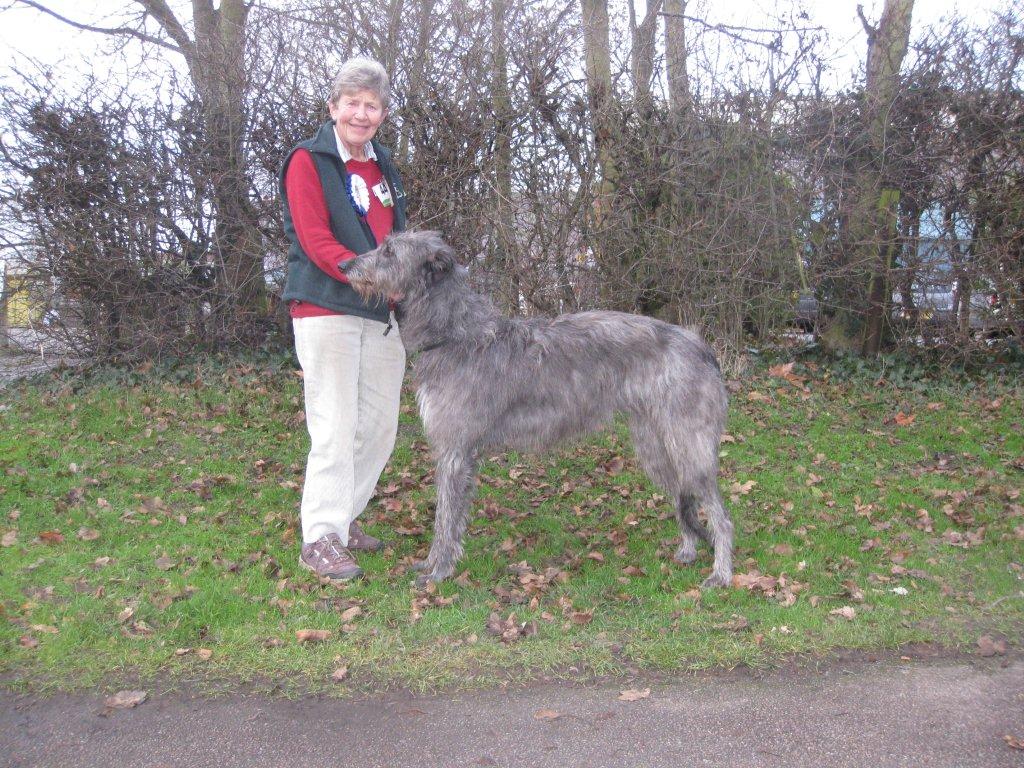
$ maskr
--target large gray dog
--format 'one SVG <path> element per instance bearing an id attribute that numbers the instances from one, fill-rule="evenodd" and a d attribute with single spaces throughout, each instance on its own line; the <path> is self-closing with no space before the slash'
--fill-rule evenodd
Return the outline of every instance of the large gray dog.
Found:
<path id="1" fill-rule="evenodd" d="M 347 263 L 344 270 L 353 287 L 365 297 L 385 297 L 398 302 L 397 314 L 406 348 L 415 354 L 414 379 L 425 433 L 435 452 L 437 497 L 434 539 L 427 559 L 418 565 L 420 584 L 449 578 L 461 553 L 480 453 L 494 447 L 540 451 L 567 437 L 588 433 L 608 423 L 617 411 L 627 414 L 638 460 L 652 480 L 670 493 L 675 502 L 682 539 L 673 559 L 685 565 L 695 561 L 698 538 L 714 546 L 714 568 L 704 587 L 723 586 L 731 583 L 733 526 L 717 487 L 719 440 L 726 420 L 727 396 L 713 352 L 694 332 L 643 316 L 601 311 L 562 315 L 553 319 L 509 319 L 499 314 L 489 300 L 469 288 L 465 269 L 457 265 L 453 251 L 436 232 L 409 232 L 390 236 L 380 247 Z M 710 526 L 706 529 L 696 514 L 703 506 Z"/>

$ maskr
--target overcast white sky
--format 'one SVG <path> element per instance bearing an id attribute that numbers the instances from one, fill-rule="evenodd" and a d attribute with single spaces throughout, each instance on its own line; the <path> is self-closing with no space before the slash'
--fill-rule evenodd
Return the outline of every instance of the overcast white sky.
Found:
<path id="1" fill-rule="evenodd" d="M 26 55 L 52 66 L 63 62 L 74 62 L 72 70 L 91 65 L 100 69 L 111 65 L 99 51 L 110 43 L 100 35 L 75 30 L 33 9 L 18 5 L 11 0 L 0 0 L 0 8 L 10 7 L 0 13 L 0 71 L 23 62 Z M 829 49 L 835 52 L 834 71 L 845 74 L 855 69 L 866 53 L 865 36 L 856 12 L 858 0 L 806 0 L 803 4 L 810 16 L 808 25 L 825 27 L 829 36 Z M 704 16 L 708 22 L 757 26 L 763 23 L 773 9 L 789 7 L 787 0 L 717 0 L 705 3 L 691 0 L 689 9 Z M 981 22 L 997 8 L 1020 0 L 915 0 L 914 29 L 920 29 L 952 13 L 968 14 Z M 101 25 L 114 23 L 122 11 L 138 7 L 128 0 L 49 0 L 50 7 L 79 21 Z M 874 21 L 879 17 L 884 0 L 861 0 L 868 18 Z M 577 0 L 554 0 L 558 2 L 573 2 Z M 178 0 L 171 6 L 182 6 Z"/>

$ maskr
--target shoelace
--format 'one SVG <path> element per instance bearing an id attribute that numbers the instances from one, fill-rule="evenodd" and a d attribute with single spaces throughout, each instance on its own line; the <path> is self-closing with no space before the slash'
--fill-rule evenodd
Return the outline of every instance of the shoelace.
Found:
<path id="1" fill-rule="evenodd" d="M 335 546 L 335 539 L 329 538 L 325 545 L 329 550 L 332 553 L 338 558 L 344 560 L 346 559 L 340 550 Z M 330 561 L 322 551 L 315 554 L 325 563 L 330 563 Z"/>

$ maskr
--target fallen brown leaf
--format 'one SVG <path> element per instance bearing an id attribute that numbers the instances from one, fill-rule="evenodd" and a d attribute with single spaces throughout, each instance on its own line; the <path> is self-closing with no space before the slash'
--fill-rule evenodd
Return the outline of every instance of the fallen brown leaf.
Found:
<path id="1" fill-rule="evenodd" d="M 977 643 L 979 656 L 988 657 L 999 655 L 1004 655 L 1007 651 L 1007 645 L 1004 639 L 994 638 L 988 635 L 979 636 Z"/>
<path id="2" fill-rule="evenodd" d="M 301 643 L 317 643 L 327 641 L 332 635 L 331 630 L 297 630 L 295 633 L 297 640 Z"/>
<path id="3" fill-rule="evenodd" d="M 757 485 L 757 482 L 753 480 L 749 480 L 745 482 L 734 481 L 730 486 L 730 493 L 736 495 L 745 495 L 749 494 L 753 487 Z"/>
<path id="4" fill-rule="evenodd" d="M 622 701 L 633 702 L 648 698 L 651 692 L 650 688 L 646 688 L 642 690 L 630 689 L 621 691 L 618 700 Z"/>
<path id="5" fill-rule="evenodd" d="M 499 637 L 503 643 L 511 643 L 523 637 L 537 634 L 537 625 L 535 621 L 527 622 L 517 622 L 514 612 L 510 614 L 507 619 L 502 620 L 497 612 L 491 612 L 486 627 L 488 634 Z"/>
<path id="6" fill-rule="evenodd" d="M 894 418 L 894 420 L 898 426 L 908 426 L 914 422 L 916 418 L 916 414 L 905 414 L 902 412 L 897 412 Z"/>
<path id="7" fill-rule="evenodd" d="M 343 611 L 340 615 L 340 620 L 344 623 L 348 622 L 362 614 L 362 607 L 358 606 L 353 606 Z"/>
<path id="8" fill-rule="evenodd" d="M 829 615 L 845 618 L 849 621 L 852 621 L 856 616 L 856 610 L 849 605 L 829 611 Z"/>
<path id="9" fill-rule="evenodd" d="M 941 537 L 944 542 L 950 545 L 966 549 L 983 544 L 985 528 L 981 527 L 975 531 L 968 531 L 962 532 L 950 529 L 946 530 Z"/>
<path id="10" fill-rule="evenodd" d="M 107 708 L 114 709 L 128 709 L 133 708 L 141 704 L 148 698 L 148 692 L 136 690 L 122 690 L 105 699 L 104 704 Z"/>
<path id="11" fill-rule="evenodd" d="M 100 536 L 100 532 L 94 529 L 86 527 L 80 527 L 77 533 L 77 539 L 84 541 L 92 541 L 98 539 Z"/>
<path id="12" fill-rule="evenodd" d="M 559 718 L 562 716 L 559 712 L 549 709 L 542 709 L 533 713 L 533 719 L 538 720 L 551 721 Z"/>
<path id="13" fill-rule="evenodd" d="M 794 361 L 789 363 L 772 366 L 768 369 L 769 375 L 774 377 L 781 378 L 798 387 L 802 388 L 806 378 L 793 373 Z"/>

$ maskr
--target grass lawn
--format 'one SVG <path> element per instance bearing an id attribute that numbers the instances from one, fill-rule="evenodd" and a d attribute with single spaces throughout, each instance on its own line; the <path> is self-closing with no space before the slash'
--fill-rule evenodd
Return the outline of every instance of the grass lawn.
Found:
<path id="1" fill-rule="evenodd" d="M 821 654 L 835 648 L 884 649 L 922 641 L 972 651 L 982 634 L 1018 642 L 1024 623 L 1024 386 L 1012 370 L 977 379 L 848 372 L 805 360 L 790 368 L 761 366 L 732 384 L 731 418 L 722 447 L 721 486 L 736 523 L 735 587 L 703 593 L 696 587 L 711 568 L 708 549 L 691 568 L 672 564 L 677 529 L 670 504 L 636 467 L 624 426 L 542 457 L 496 454 L 485 463 L 458 577 L 431 591 L 415 591 L 408 565 L 428 550 L 433 512 L 432 469 L 410 395 L 404 401 L 398 447 L 363 520 L 390 545 L 380 554 L 359 557 L 368 578 L 346 586 L 321 585 L 298 567 L 298 509 L 307 441 L 302 414 L 301 382 L 289 357 L 34 382 L 0 391 L 0 675 L 7 686 L 33 688 L 115 687 L 129 680 L 230 685 L 242 682 L 288 691 L 326 688 L 339 693 L 399 686 L 421 690 L 528 679 L 771 664 L 795 654 Z"/>

